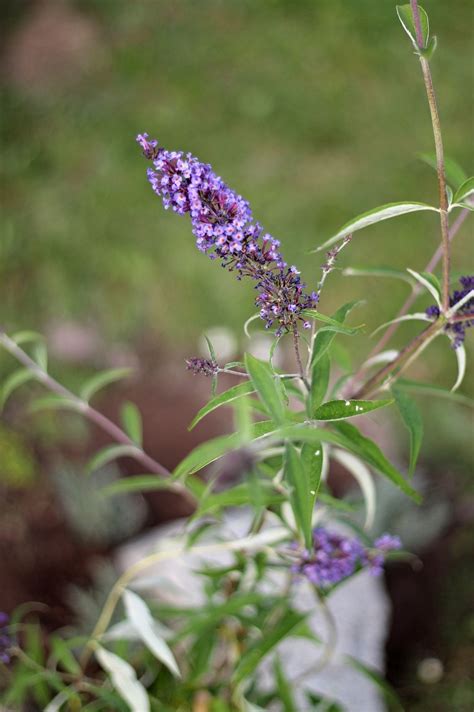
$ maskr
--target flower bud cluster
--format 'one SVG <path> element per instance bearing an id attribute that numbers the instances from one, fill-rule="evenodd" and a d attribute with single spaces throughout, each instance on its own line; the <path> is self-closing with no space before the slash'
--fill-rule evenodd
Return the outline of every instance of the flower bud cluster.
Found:
<path id="1" fill-rule="evenodd" d="M 458 348 L 463 344 L 465 337 L 466 329 L 474 326 L 474 296 L 469 299 L 457 310 L 456 315 L 463 316 L 473 315 L 473 319 L 448 324 L 445 328 L 448 334 L 451 336 L 453 348 Z M 460 277 L 461 289 L 455 290 L 450 297 L 449 306 L 453 307 L 460 301 L 469 295 L 474 289 L 474 275 Z M 426 315 L 436 320 L 440 315 L 440 308 L 436 305 L 432 305 L 426 309 Z"/>
<path id="2" fill-rule="evenodd" d="M 315 308 L 318 300 L 318 293 L 307 294 L 296 267 L 287 265 L 280 253 L 280 242 L 264 231 L 261 225 L 253 220 L 249 203 L 227 186 L 221 178 L 214 173 L 210 165 L 202 163 L 189 153 L 169 151 L 159 147 L 156 140 L 150 140 L 147 133 L 136 136 L 145 157 L 153 162 L 153 167 L 147 170 L 148 179 L 154 191 L 162 200 L 165 209 L 171 209 L 181 215 L 189 214 L 198 249 L 209 255 L 211 259 L 219 259 L 223 267 L 236 273 L 239 279 L 249 277 L 254 280 L 257 293 L 256 304 L 267 328 L 276 325 L 278 335 L 295 328 L 299 319 L 306 329 L 310 326 L 302 314 L 304 309 Z"/>

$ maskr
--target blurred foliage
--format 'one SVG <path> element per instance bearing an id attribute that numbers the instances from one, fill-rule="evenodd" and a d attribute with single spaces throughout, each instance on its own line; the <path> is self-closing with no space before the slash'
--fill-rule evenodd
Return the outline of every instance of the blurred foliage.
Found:
<path id="1" fill-rule="evenodd" d="M 15 488 L 27 487 L 35 482 L 36 476 L 35 461 L 29 449 L 22 436 L 0 424 L 0 485 L 4 485 Z"/>

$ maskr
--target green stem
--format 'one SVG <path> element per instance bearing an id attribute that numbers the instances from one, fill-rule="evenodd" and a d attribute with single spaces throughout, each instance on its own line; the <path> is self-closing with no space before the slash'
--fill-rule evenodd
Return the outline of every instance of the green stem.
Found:
<path id="1" fill-rule="evenodd" d="M 439 193 L 441 236 L 443 255 L 442 297 L 443 311 L 446 312 L 449 308 L 450 253 L 449 236 L 448 203 L 447 194 L 443 143 L 438 108 L 429 63 L 427 59 L 420 54 L 420 60 L 430 112 L 435 146 Z M 410 0 L 416 31 L 416 40 L 421 51 L 424 47 L 419 9 L 417 0 Z"/>

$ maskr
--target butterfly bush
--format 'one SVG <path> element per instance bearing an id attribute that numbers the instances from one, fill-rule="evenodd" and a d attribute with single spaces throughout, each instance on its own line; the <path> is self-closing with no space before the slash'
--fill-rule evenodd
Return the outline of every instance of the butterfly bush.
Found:
<path id="1" fill-rule="evenodd" d="M 445 328 L 445 330 L 451 338 L 453 348 L 459 348 L 464 342 L 467 328 L 474 326 L 474 317 L 473 319 L 455 323 L 448 324 Z M 450 296 L 449 305 L 451 308 L 467 297 L 474 289 L 474 275 L 460 277 L 459 281 L 461 285 L 461 289 L 455 290 Z M 471 297 L 466 300 L 456 313 L 461 316 L 468 316 L 474 314 L 474 292 Z M 426 314 L 431 318 L 438 319 L 440 315 L 440 308 L 436 305 L 432 305 L 426 309 Z"/>
<path id="2" fill-rule="evenodd" d="M 276 325 L 276 334 L 281 335 L 296 328 L 301 320 L 306 329 L 311 325 L 303 316 L 304 309 L 315 308 L 319 298 L 317 291 L 306 293 L 299 271 L 295 266 L 288 266 L 280 251 L 280 242 L 265 231 L 259 223 L 254 221 L 249 203 L 228 187 L 220 177 L 216 175 L 209 164 L 204 164 L 191 154 L 178 151 L 169 151 L 159 146 L 156 139 L 152 139 L 145 133 L 137 136 L 137 141 L 141 147 L 144 157 L 152 161 L 153 166 L 147 169 L 148 179 L 154 191 L 162 200 L 165 210 L 170 208 L 180 215 L 189 214 L 198 249 L 213 259 L 219 259 L 223 267 L 230 271 L 235 271 L 238 278 L 248 277 L 254 280 L 257 293 L 256 304 L 267 328 Z"/>

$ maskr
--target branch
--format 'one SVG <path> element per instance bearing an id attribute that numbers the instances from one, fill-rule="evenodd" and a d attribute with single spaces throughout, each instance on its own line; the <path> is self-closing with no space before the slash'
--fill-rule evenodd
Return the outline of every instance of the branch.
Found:
<path id="1" fill-rule="evenodd" d="M 118 426 L 104 415 L 56 381 L 44 370 L 4 332 L 0 331 L 0 344 L 15 358 L 33 374 L 34 378 L 44 385 L 50 391 L 69 400 L 76 410 L 108 434 L 114 441 L 130 447 L 130 456 L 143 465 L 147 471 L 160 476 L 170 478 L 171 474 L 169 470 L 151 457 Z M 183 497 L 189 505 L 195 508 L 195 501 L 190 492 L 182 485 L 176 482 L 170 482 L 168 488 Z"/>

